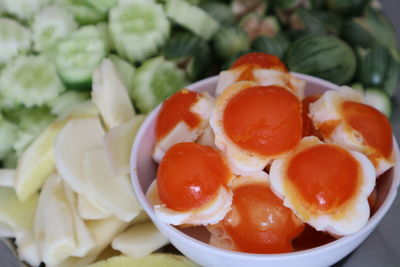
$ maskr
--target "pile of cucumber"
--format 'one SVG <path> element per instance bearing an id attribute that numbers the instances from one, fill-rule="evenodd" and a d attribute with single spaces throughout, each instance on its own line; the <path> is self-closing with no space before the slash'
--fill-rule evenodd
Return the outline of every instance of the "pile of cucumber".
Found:
<path id="1" fill-rule="evenodd" d="M 3 167 L 15 167 L 16 159 L 40 132 L 55 118 L 65 116 L 71 107 L 90 98 L 93 72 L 104 58 L 109 57 L 116 67 L 138 112 L 146 114 L 164 99 L 187 84 L 205 77 L 217 74 L 222 69 L 227 68 L 239 56 L 252 50 L 273 54 L 281 58 L 291 71 L 309 74 L 340 84 L 350 85 L 364 92 L 369 102 L 389 116 L 391 112 L 391 97 L 395 94 L 400 74 L 400 59 L 396 44 L 394 29 L 381 10 L 377 1 L 369 0 L 131 0 L 0 0 L 0 161 Z"/>

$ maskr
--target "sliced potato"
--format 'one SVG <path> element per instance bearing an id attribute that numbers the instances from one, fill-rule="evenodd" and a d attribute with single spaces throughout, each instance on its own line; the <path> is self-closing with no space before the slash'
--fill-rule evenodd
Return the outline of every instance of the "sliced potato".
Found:
<path id="1" fill-rule="evenodd" d="M 53 144 L 57 135 L 66 122 L 66 120 L 60 120 L 52 123 L 41 133 L 19 158 L 15 180 L 15 189 L 18 197 L 21 201 L 25 201 L 34 193 L 41 188 L 46 179 L 55 169 Z"/>
<path id="2" fill-rule="evenodd" d="M 119 256 L 113 257 L 107 260 L 98 262 L 90 265 L 87 267 L 149 267 L 191 267 L 198 266 L 183 256 L 175 255 L 171 254 L 155 253 L 142 258 L 134 258 L 127 256 Z"/>
<path id="3" fill-rule="evenodd" d="M 99 148 L 95 149 L 89 150 L 84 153 L 83 164 L 83 173 L 88 187 L 95 196 L 98 203 L 108 211 L 125 222 L 129 222 L 137 216 L 141 210 L 141 208 L 137 201 L 132 189 L 129 179 L 126 175 L 118 176 L 113 175 L 111 168 L 107 159 L 106 153 L 103 148 Z"/>
<path id="4" fill-rule="evenodd" d="M 38 201 L 38 194 L 34 193 L 31 197 L 24 202 L 20 202 L 13 188 L 5 187 L 0 186 L 0 221 L 4 227 L 5 226 L 11 229 L 15 237 L 19 255 L 21 259 L 32 265 L 39 265 L 40 263 L 38 252 L 35 244 L 33 226 L 33 222 Z"/>
<path id="5" fill-rule="evenodd" d="M 12 169 L 0 169 L 0 186 L 7 187 L 14 187 L 14 179 L 16 172 L 16 170 Z"/>
<path id="6" fill-rule="evenodd" d="M 129 224 L 113 216 L 100 220 L 87 221 L 87 225 L 95 240 L 96 245 L 92 248 L 86 256 L 82 257 L 70 257 L 65 260 L 58 265 L 58 267 L 70 267 L 72 266 L 77 267 L 81 267 L 86 266 L 94 261 L 100 254 L 105 248 L 109 246 L 113 238 L 124 230 Z"/>
<path id="7" fill-rule="evenodd" d="M 99 111 L 97 107 L 93 102 L 92 100 L 88 100 L 86 101 L 81 103 L 75 106 L 68 114 L 70 118 L 89 117 L 94 117 L 99 115 Z"/>
<path id="8" fill-rule="evenodd" d="M 133 142 L 136 136 L 137 132 L 145 118 L 145 115 L 138 115 L 133 118 L 127 122 L 119 126 L 113 128 L 108 131 L 104 137 L 103 141 L 107 154 L 107 156 L 111 164 L 113 171 L 116 175 L 120 175 L 129 174 L 129 167 L 130 153 Z"/>
<path id="9" fill-rule="evenodd" d="M 34 226 L 35 237 L 39 250 L 42 261 L 48 265 L 53 266 L 63 261 L 77 249 L 77 244 L 75 240 L 75 235 L 73 214 L 64 191 L 63 183 L 60 177 L 56 175 L 51 175 L 45 183 L 40 194 L 38 205 L 35 217 Z"/>
<path id="10" fill-rule="evenodd" d="M 152 222 L 146 222 L 148 223 L 136 224 L 132 226 L 126 231 L 116 237 L 112 242 L 112 248 L 116 250 L 120 251 L 125 255 L 135 258 L 139 258 L 144 257 L 155 251 L 165 245 L 169 242 L 167 238 L 162 235 Z"/>
<path id="11" fill-rule="evenodd" d="M 15 234 L 13 230 L 9 225 L 5 223 L 0 221 L 0 238 L 14 238 L 15 236 Z"/>
<path id="12" fill-rule="evenodd" d="M 94 204 L 87 199 L 84 195 L 78 194 L 77 199 L 77 204 L 78 212 L 81 217 L 86 220 L 92 220 L 103 219 L 111 215 L 111 213 L 110 213 L 104 209 L 98 204 Z"/>
<path id="13" fill-rule="evenodd" d="M 95 202 L 95 200 L 85 184 L 84 178 L 82 172 L 82 162 L 85 151 L 98 147 L 102 145 L 102 139 L 105 133 L 98 117 L 88 117 L 86 118 L 75 118 L 68 121 L 68 122 L 60 132 L 57 137 L 54 148 L 57 171 L 74 192 L 85 195 L 91 202 Z"/>
<path id="14" fill-rule="evenodd" d="M 66 183 L 63 184 L 65 194 L 67 198 L 72 214 L 73 223 L 74 229 L 74 236 L 77 247 L 71 254 L 73 256 L 82 257 L 86 255 L 89 251 L 91 249 L 95 246 L 95 241 L 91 233 L 88 229 L 85 223 L 82 219 L 78 213 L 77 208 L 77 197 L 75 193 L 70 189 Z"/>
<path id="15" fill-rule="evenodd" d="M 128 121 L 134 117 L 135 113 L 133 106 L 128 93 L 127 89 L 119 77 L 117 72 L 111 60 L 107 59 L 104 59 L 98 69 L 94 71 L 93 75 L 92 98 L 99 110 L 102 118 L 108 129 L 118 126 Z"/>

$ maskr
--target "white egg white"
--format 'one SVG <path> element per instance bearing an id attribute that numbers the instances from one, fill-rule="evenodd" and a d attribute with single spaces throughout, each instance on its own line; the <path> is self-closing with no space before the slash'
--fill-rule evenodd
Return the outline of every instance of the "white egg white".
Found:
<path id="1" fill-rule="evenodd" d="M 311 136 L 309 137 L 304 137 L 302 141 L 290 156 L 286 158 L 278 159 L 273 161 L 270 171 L 270 186 L 274 193 L 284 201 L 284 205 L 292 210 L 299 218 L 319 231 L 326 231 L 334 235 L 339 236 L 349 235 L 358 231 L 367 223 L 370 213 L 370 208 L 368 202 L 368 197 L 374 189 L 376 177 L 374 167 L 367 157 L 358 152 L 347 150 L 359 164 L 360 168 L 360 178 L 362 179 L 357 193 L 351 200 L 347 201 L 340 207 L 336 208 L 336 214 L 321 211 L 317 212 L 308 210 L 307 205 L 301 203 L 301 198 L 297 194 L 289 193 L 287 189 L 287 170 L 290 159 L 300 152 L 308 148 L 322 143 L 318 138 Z"/>
<path id="2" fill-rule="evenodd" d="M 208 123 L 214 104 L 214 99 L 207 93 L 202 93 L 195 104 L 193 104 L 191 108 L 191 112 L 198 115 L 201 121 L 197 127 L 192 128 L 187 125 L 184 121 L 179 122 L 173 129 L 160 140 L 156 144 L 153 153 L 153 159 L 159 163 L 164 156 L 165 152 L 172 146 L 177 143 L 184 142 L 192 142 L 198 139 L 202 135 L 209 125 Z"/>
<path id="3" fill-rule="evenodd" d="M 310 104 L 310 111 L 309 115 L 316 129 L 319 130 L 323 129 L 324 125 L 328 124 L 335 125 L 331 133 L 327 134 L 321 131 L 325 142 L 342 146 L 348 149 L 357 151 L 369 156 L 375 153 L 375 149 L 369 146 L 359 132 L 355 130 L 343 120 L 343 116 L 341 110 L 341 106 L 344 101 L 351 101 L 365 104 L 363 96 L 361 93 L 347 86 L 343 86 L 336 90 L 331 90 L 326 92 L 315 102 Z M 382 157 L 374 157 L 373 162 L 378 176 L 383 173 L 394 165 L 394 151 L 389 158 Z"/>
<path id="4" fill-rule="evenodd" d="M 221 186 L 215 197 L 203 206 L 189 211 L 179 211 L 168 208 L 160 199 L 158 195 L 157 184 L 155 179 L 148 189 L 146 194 L 147 198 L 153 206 L 156 217 L 161 221 L 168 224 L 177 225 L 204 225 L 215 224 L 222 220 L 231 208 L 232 200 L 232 192 L 225 187 Z"/>

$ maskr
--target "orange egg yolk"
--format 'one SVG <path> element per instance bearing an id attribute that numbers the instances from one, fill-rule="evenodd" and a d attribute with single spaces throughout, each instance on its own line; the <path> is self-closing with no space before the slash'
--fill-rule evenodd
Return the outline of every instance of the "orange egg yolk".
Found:
<path id="1" fill-rule="evenodd" d="M 173 145 L 166 153 L 159 166 L 157 176 L 157 186 L 160 199 L 168 208 L 180 211 L 186 211 L 201 207 L 216 196 L 217 192 L 221 186 L 226 186 L 232 174 L 225 160 L 219 151 L 207 146 L 202 145 L 195 143 L 186 142 Z"/>
<path id="2" fill-rule="evenodd" d="M 392 133 L 392 129 L 388 120 L 385 115 L 380 112 L 376 109 L 368 105 L 360 103 L 349 101 L 345 101 L 342 105 L 342 109 L 345 121 L 355 130 L 361 134 L 365 142 L 370 146 L 378 151 L 383 157 L 388 158 L 391 156 L 393 147 Z"/>
<path id="3" fill-rule="evenodd" d="M 249 53 L 237 59 L 232 65 L 231 69 L 233 69 L 241 66 L 245 66 L 243 71 L 237 81 L 243 81 L 245 80 L 250 81 L 254 81 L 255 79 L 253 74 L 253 70 L 261 68 L 266 69 L 274 69 L 282 71 L 287 73 L 287 69 L 284 64 L 278 57 L 268 54 L 257 52 L 253 53 Z"/>
<path id="4" fill-rule="evenodd" d="M 237 246 L 241 251 L 251 253 L 283 253 L 293 251 L 291 241 L 302 232 L 304 225 L 294 215 L 291 210 L 284 206 L 282 201 L 272 192 L 268 186 L 260 184 L 249 185 L 241 186 L 234 190 L 232 209 L 223 220 L 224 228 Z"/>
<path id="5" fill-rule="evenodd" d="M 337 146 L 325 144 L 319 144 L 306 149 L 300 152 L 289 161 L 287 172 L 288 179 L 305 202 L 316 211 L 326 212 L 333 211 L 352 198 L 357 191 L 359 183 L 359 164 L 349 152 Z"/>
<path id="6" fill-rule="evenodd" d="M 241 91 L 231 98 L 224 109 L 223 118 L 223 127 L 228 137 L 237 145 L 242 149 L 260 154 L 264 156 L 273 156 L 287 151 L 295 147 L 300 141 L 302 134 L 302 126 L 301 103 L 294 95 L 284 88 L 279 86 L 272 85 L 270 86 L 259 86 L 247 88 Z"/>
<path id="7" fill-rule="evenodd" d="M 322 140 L 321 134 L 316 130 L 311 119 L 308 114 L 309 114 L 309 108 L 310 104 L 314 102 L 320 98 L 322 96 L 319 94 L 315 95 L 312 95 L 308 96 L 302 100 L 302 109 L 303 129 L 303 136 L 316 136 Z"/>
<path id="8" fill-rule="evenodd" d="M 200 117 L 196 113 L 191 112 L 191 108 L 197 101 L 200 96 L 198 93 L 187 90 L 181 90 L 176 93 L 166 100 L 164 102 L 158 116 L 155 128 L 156 140 L 160 140 L 172 130 L 179 122 L 183 121 L 192 129 L 199 125 L 201 121 Z"/>

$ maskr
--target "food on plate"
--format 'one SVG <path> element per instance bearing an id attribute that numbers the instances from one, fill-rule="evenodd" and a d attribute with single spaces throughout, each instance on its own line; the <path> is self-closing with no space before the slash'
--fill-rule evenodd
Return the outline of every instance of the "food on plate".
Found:
<path id="1" fill-rule="evenodd" d="M 278 57 L 260 52 L 258 53 L 249 53 L 241 57 L 234 62 L 229 70 L 223 71 L 221 72 L 216 91 L 216 95 L 222 94 L 224 90 L 232 84 L 239 81 L 253 81 L 258 83 L 261 85 L 278 85 L 283 87 L 294 93 L 299 97 L 302 98 L 304 93 L 304 82 L 293 77 L 288 71 L 285 65 Z"/>
<path id="2" fill-rule="evenodd" d="M 223 218 L 230 208 L 232 200 L 232 195 L 227 186 L 234 177 L 234 176 L 225 159 L 220 152 L 213 148 L 191 142 L 182 142 L 174 145 L 168 150 L 160 163 L 157 175 L 157 179 L 148 190 L 148 195 L 154 205 L 155 211 L 158 217 L 164 222 L 176 225 L 186 224 L 195 225 L 205 225 L 217 222 Z"/>
<path id="3" fill-rule="evenodd" d="M 340 146 L 322 143 L 317 137 L 305 137 L 288 157 L 275 160 L 272 164 L 270 170 L 270 182 L 272 190 L 283 200 L 286 206 L 293 210 L 299 218 L 319 231 L 326 231 L 335 235 L 343 236 L 357 232 L 367 223 L 370 213 L 370 208 L 368 204 L 368 197 L 371 193 L 375 185 L 375 172 L 372 164 L 365 155 L 358 152 L 348 150 Z"/>
<path id="4" fill-rule="evenodd" d="M 240 81 L 229 86 L 222 94 L 217 97 L 215 107 L 211 117 L 210 122 L 215 134 L 215 144 L 224 154 L 232 166 L 235 173 L 243 175 L 256 171 L 263 170 L 270 161 L 285 154 L 295 147 L 301 139 L 302 133 L 301 101 L 293 94 L 282 86 L 274 85 L 262 86 L 255 82 L 244 81 Z"/>
<path id="5" fill-rule="evenodd" d="M 310 116 L 316 128 L 321 134 L 326 142 L 340 145 L 352 150 L 358 151 L 368 156 L 374 165 L 378 176 L 393 166 L 395 161 L 394 154 L 392 131 L 391 125 L 386 116 L 373 107 L 364 103 L 364 100 L 362 95 L 348 87 L 341 87 L 339 90 L 326 92 L 321 98 L 310 105 Z"/>
<path id="6" fill-rule="evenodd" d="M 362 94 L 348 87 L 343 87 L 320 94 L 308 95 L 303 99 L 285 85 L 285 76 L 274 76 L 274 72 L 269 74 L 279 81 L 265 86 L 253 76 L 253 67 L 274 64 L 275 68 L 282 70 L 286 67 L 268 55 L 250 53 L 241 57 L 233 63 L 234 69 L 243 66 L 243 73 L 216 96 L 215 103 L 208 106 L 210 113 L 206 141 L 196 136 L 189 142 L 177 140 L 161 157 L 156 178 L 148 189 L 147 196 L 154 209 L 156 217 L 162 222 L 181 227 L 205 227 L 210 233 L 209 243 L 217 247 L 240 252 L 270 254 L 291 252 L 316 247 L 330 242 L 338 238 L 358 232 L 366 225 L 375 208 L 377 196 L 376 179 L 384 172 L 380 169 L 383 164 L 386 170 L 394 165 L 392 130 L 386 116 L 367 104 Z M 167 122 L 160 109 L 155 129 L 155 149 L 157 151 L 160 120 Z M 163 108 L 177 96 L 192 94 L 193 98 L 200 93 L 181 91 L 164 101 Z M 224 174 L 216 176 L 209 171 L 221 170 L 222 165 L 225 169 Z M 206 157 L 210 152 L 218 157 L 214 159 Z M 180 112 L 174 116 L 185 117 Z M 227 77 L 220 75 L 219 81 Z M 183 104 L 180 109 L 188 109 Z"/>
<path id="7" fill-rule="evenodd" d="M 232 207 L 225 217 L 218 224 L 209 226 L 207 229 L 211 232 L 210 244 L 227 249 L 252 253 L 267 254 L 284 253 L 293 251 L 292 240 L 302 233 L 304 227 L 304 223 L 296 217 L 292 211 L 283 205 L 283 201 L 272 192 L 268 184 L 268 175 L 261 171 L 259 174 L 246 177 L 238 177 L 232 185 L 233 198 Z"/>
<path id="8" fill-rule="evenodd" d="M 213 99 L 206 93 L 201 94 L 184 89 L 179 91 L 169 98 L 162 104 L 160 112 L 157 118 L 155 136 L 156 134 L 156 146 L 153 155 L 153 159 L 159 163 L 166 151 L 173 145 L 179 142 L 191 142 L 197 140 L 202 135 L 209 124 L 208 121 L 211 114 L 210 110 L 213 105 Z"/>

